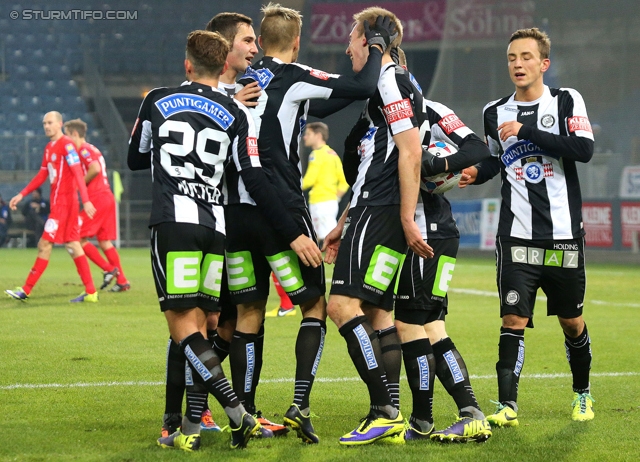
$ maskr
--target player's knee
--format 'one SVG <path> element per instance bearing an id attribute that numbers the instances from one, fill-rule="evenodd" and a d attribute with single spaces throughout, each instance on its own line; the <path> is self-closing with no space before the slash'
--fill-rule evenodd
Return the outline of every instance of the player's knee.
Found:
<path id="1" fill-rule="evenodd" d="M 529 321 L 529 318 L 519 316 L 512 314 L 507 314 L 502 317 L 502 327 L 513 329 L 525 329 Z"/>
<path id="2" fill-rule="evenodd" d="M 572 338 L 578 337 L 582 332 L 584 328 L 584 322 L 582 316 L 575 318 L 558 318 L 560 324 L 562 328 L 566 335 Z"/>

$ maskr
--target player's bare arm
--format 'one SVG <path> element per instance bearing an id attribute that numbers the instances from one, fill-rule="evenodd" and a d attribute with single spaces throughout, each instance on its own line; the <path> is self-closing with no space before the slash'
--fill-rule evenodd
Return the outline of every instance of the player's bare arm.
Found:
<path id="1" fill-rule="evenodd" d="M 99 161 L 96 160 L 90 164 L 86 174 L 84 178 L 85 184 L 89 184 L 93 178 L 95 178 L 101 171 L 101 167 Z"/>
<path id="2" fill-rule="evenodd" d="M 393 136 L 393 139 L 399 150 L 398 171 L 399 177 L 401 202 L 400 209 L 401 220 L 408 246 L 418 255 L 424 258 L 433 258 L 433 250 L 423 239 L 419 228 L 415 221 L 415 213 L 419 191 L 419 187 L 422 152 L 419 136 L 419 131 L 416 127 Z"/>

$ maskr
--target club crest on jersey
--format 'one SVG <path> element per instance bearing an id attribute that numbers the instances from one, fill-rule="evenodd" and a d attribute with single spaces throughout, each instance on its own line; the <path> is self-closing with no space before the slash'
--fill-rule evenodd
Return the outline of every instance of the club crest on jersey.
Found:
<path id="1" fill-rule="evenodd" d="M 200 113 L 208 117 L 226 131 L 235 119 L 228 110 L 221 105 L 207 98 L 202 96 L 184 93 L 177 93 L 166 96 L 154 103 L 165 119 L 175 114 L 183 112 L 195 112 Z"/>
<path id="2" fill-rule="evenodd" d="M 543 156 L 548 154 L 545 151 L 530 141 L 528 140 L 520 140 L 509 146 L 501 156 L 501 160 L 506 167 L 511 167 L 516 162 L 525 157 L 538 156 Z"/>
<path id="3" fill-rule="evenodd" d="M 259 87 L 264 90 L 268 86 L 274 75 L 269 69 L 265 68 L 260 69 L 256 70 L 248 66 L 245 72 L 241 79 L 248 78 L 252 79 L 258 82 Z"/>
<path id="4" fill-rule="evenodd" d="M 555 119 L 553 115 L 549 114 L 544 114 L 546 115 L 543 115 L 540 121 L 541 125 L 546 128 L 548 128 L 552 127 L 555 123 Z"/>
<path id="5" fill-rule="evenodd" d="M 531 158 L 523 167 L 515 167 L 514 169 L 516 176 L 516 181 L 525 180 L 531 183 L 537 184 L 545 178 L 549 178 L 554 176 L 553 163 L 541 163 L 534 160 L 536 158 Z M 540 171 L 542 171 L 542 175 L 540 175 Z"/>
<path id="6" fill-rule="evenodd" d="M 391 124 L 395 122 L 413 117 L 414 115 L 412 107 L 411 102 L 409 98 L 405 98 L 405 99 L 391 103 L 383 107 L 383 111 L 388 124 Z"/>
<path id="7" fill-rule="evenodd" d="M 445 116 L 437 123 L 443 130 L 447 135 L 449 135 L 456 130 L 465 127 L 465 125 L 459 118 L 456 114 L 452 113 Z"/>

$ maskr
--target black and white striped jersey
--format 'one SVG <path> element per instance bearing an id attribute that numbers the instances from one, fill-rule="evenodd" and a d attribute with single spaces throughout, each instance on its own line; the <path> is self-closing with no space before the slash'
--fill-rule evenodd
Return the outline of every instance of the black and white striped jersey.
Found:
<path id="1" fill-rule="evenodd" d="M 255 126 L 246 108 L 216 88 L 192 82 L 186 82 L 179 87 L 155 89 L 148 93 L 142 103 L 130 140 L 128 159 L 130 169 L 151 168 L 152 176 L 152 206 L 150 226 L 165 222 L 193 223 L 206 226 L 225 234 L 222 179 L 226 164 L 232 161 L 239 169 L 260 167 Z"/>
<path id="2" fill-rule="evenodd" d="M 490 103 L 484 109 L 485 136 L 492 155 L 499 158 L 502 183 L 502 202 L 497 235 L 531 239 L 575 239 L 584 235 L 581 210 L 582 202 L 576 162 L 589 162 L 593 153 L 593 136 L 584 101 L 576 90 L 567 88 L 556 89 L 545 86 L 543 96 L 532 102 L 515 101 L 515 94 Z M 502 142 L 496 128 L 506 121 L 517 121 L 523 124 L 517 137 L 513 136 Z"/>
<path id="3" fill-rule="evenodd" d="M 437 102 L 424 99 L 422 107 L 417 116 L 420 125 L 420 136 L 423 146 L 428 146 L 438 141 L 444 141 L 460 149 L 472 135 L 481 143 L 480 139 L 475 136 L 473 131 L 467 127 L 451 109 Z M 415 220 L 421 231 L 423 239 L 438 239 L 459 238 L 459 232 L 451 211 L 451 205 L 443 194 L 433 194 L 421 189 L 419 201 L 417 205 Z M 455 154 L 447 158 L 452 159 Z M 474 165 L 474 161 L 468 165 Z"/>
<path id="4" fill-rule="evenodd" d="M 287 208 L 301 208 L 306 206 L 301 186 L 302 182 L 302 174 L 300 161 L 301 137 L 306 122 L 310 99 L 346 98 L 351 100 L 364 99 L 372 95 L 380 70 L 381 52 L 374 48 L 370 48 L 370 57 L 361 72 L 354 77 L 331 74 L 296 63 L 285 63 L 274 57 L 264 57 L 256 65 L 249 67 L 238 83 L 243 86 L 256 80 L 262 90 L 257 106 L 249 109 L 254 119 L 258 133 L 258 147 L 263 168 L 269 179 L 275 187 Z"/>
<path id="5" fill-rule="evenodd" d="M 399 151 L 394 141 L 393 136 L 419 126 L 416 108 L 421 109 L 423 104 L 422 94 L 411 81 L 412 76 L 402 68 L 390 62 L 382 67 L 375 94 L 367 101 L 362 116 L 369 121 L 369 129 L 361 140 L 358 150 L 360 161 L 356 180 L 352 187 L 351 207 L 364 206 L 399 205 L 400 201 L 398 166 Z"/>

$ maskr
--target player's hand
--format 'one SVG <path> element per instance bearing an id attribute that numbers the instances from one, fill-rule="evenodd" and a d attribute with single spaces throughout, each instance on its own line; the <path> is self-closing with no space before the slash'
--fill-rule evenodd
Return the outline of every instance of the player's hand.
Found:
<path id="1" fill-rule="evenodd" d="M 475 166 L 471 166 L 462 170 L 461 177 L 459 182 L 458 187 L 462 189 L 469 185 L 474 183 L 477 177 L 478 170 Z"/>
<path id="2" fill-rule="evenodd" d="M 331 264 L 335 263 L 340 245 L 343 228 L 343 226 L 338 225 L 330 232 L 326 235 L 324 241 L 322 250 L 325 254 L 324 260 L 326 264 Z"/>
<path id="3" fill-rule="evenodd" d="M 316 268 L 322 264 L 322 254 L 316 243 L 304 234 L 302 234 L 289 244 L 293 251 L 294 250 L 304 265 Z"/>
<path id="4" fill-rule="evenodd" d="M 9 203 L 9 206 L 11 210 L 17 210 L 17 204 L 23 199 L 23 195 L 19 193 L 12 198 L 11 199 Z"/>
<path id="5" fill-rule="evenodd" d="M 84 203 L 83 204 L 83 209 L 86 213 L 89 218 L 92 220 L 96 212 L 96 209 L 93 204 L 89 201 Z"/>
<path id="6" fill-rule="evenodd" d="M 261 95 L 262 91 L 258 84 L 259 83 L 255 81 L 243 87 L 239 92 L 234 95 L 234 99 L 241 103 L 247 107 L 254 107 L 258 104 L 257 100 Z"/>
<path id="7" fill-rule="evenodd" d="M 403 222 L 403 228 L 406 240 L 408 245 L 414 253 L 425 259 L 434 257 L 434 253 L 432 247 L 427 244 L 423 239 L 419 227 L 415 221 L 411 220 L 410 222 Z"/>
<path id="8" fill-rule="evenodd" d="M 368 21 L 364 20 L 364 33 L 368 46 L 378 45 L 384 53 L 389 45 L 391 43 L 396 39 L 398 35 L 395 24 L 391 22 L 391 17 L 381 15 L 377 17 L 373 28 L 370 27 Z"/>
<path id="9" fill-rule="evenodd" d="M 520 128 L 524 125 L 522 123 L 515 121 L 508 121 L 503 123 L 497 128 L 500 138 L 504 143 L 509 137 L 514 136 L 517 138 Z"/>

